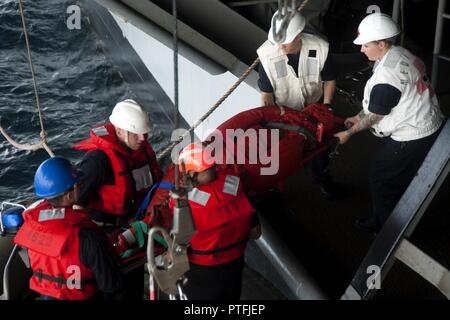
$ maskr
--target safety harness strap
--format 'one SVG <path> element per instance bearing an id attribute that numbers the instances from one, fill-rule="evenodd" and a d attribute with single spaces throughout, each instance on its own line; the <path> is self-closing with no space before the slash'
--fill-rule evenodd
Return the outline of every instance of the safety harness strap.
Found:
<path id="1" fill-rule="evenodd" d="M 45 280 L 55 282 L 58 284 L 58 288 L 62 288 L 63 285 L 67 285 L 67 283 L 68 279 L 65 279 L 63 274 L 61 274 L 57 277 L 55 277 L 42 273 L 42 270 L 36 270 L 38 271 L 33 271 L 33 276 L 36 276 L 40 283 L 43 279 Z M 87 284 L 92 283 L 94 282 L 94 278 L 82 278 L 80 282 L 80 289 L 83 290 L 86 286 Z"/>
<path id="2" fill-rule="evenodd" d="M 311 146 L 311 149 L 315 149 L 317 144 L 317 140 L 315 136 L 308 130 L 301 126 L 293 125 L 289 125 L 284 123 L 276 122 L 268 122 L 267 124 L 266 122 L 266 127 L 274 129 L 280 129 L 297 132 L 298 133 L 304 136 L 309 142 Z"/>

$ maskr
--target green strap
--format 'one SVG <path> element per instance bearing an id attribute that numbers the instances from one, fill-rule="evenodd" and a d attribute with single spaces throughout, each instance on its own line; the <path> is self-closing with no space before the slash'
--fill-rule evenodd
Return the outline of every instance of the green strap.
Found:
<path id="1" fill-rule="evenodd" d="M 141 251 L 145 244 L 146 236 L 144 236 L 148 234 L 148 225 L 142 221 L 134 221 L 130 223 L 130 226 L 134 228 L 136 235 L 138 246 L 137 248 L 129 249 L 122 253 L 121 258 L 124 259 L 128 258 L 132 256 Z M 164 247 L 167 248 L 168 246 L 166 242 L 163 237 L 159 235 L 155 235 L 154 240 Z"/>
<path id="2" fill-rule="evenodd" d="M 142 248 L 143 247 L 145 243 L 145 239 L 144 234 L 148 234 L 148 225 L 141 221 L 135 221 L 130 223 L 131 227 L 133 227 L 135 231 L 137 239 L 138 247 L 138 248 Z"/>

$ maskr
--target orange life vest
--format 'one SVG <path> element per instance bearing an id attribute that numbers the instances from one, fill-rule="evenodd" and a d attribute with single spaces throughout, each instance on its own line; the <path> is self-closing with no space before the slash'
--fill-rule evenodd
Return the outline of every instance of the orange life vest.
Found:
<path id="1" fill-rule="evenodd" d="M 189 200 L 195 225 L 196 231 L 191 241 L 191 245 L 189 251 L 189 258 L 190 262 L 201 265 L 215 265 L 225 263 L 231 261 L 240 257 L 244 254 L 249 235 L 251 224 L 251 217 L 254 210 L 242 188 L 239 177 L 231 174 L 232 170 L 219 170 L 217 173 L 217 179 L 210 184 L 198 186 L 189 193 Z"/>
<path id="2" fill-rule="evenodd" d="M 155 153 L 148 142 L 145 141 L 143 148 L 134 151 L 127 148 L 118 141 L 113 124 L 102 124 L 91 130 L 89 138 L 75 145 L 73 149 L 91 151 L 99 149 L 106 153 L 111 162 L 114 173 L 115 185 L 103 185 L 97 192 L 97 197 L 93 197 L 87 206 L 98 211 L 117 215 L 134 213 L 147 192 L 153 183 L 160 181 L 162 173 L 156 160 Z"/>
<path id="3" fill-rule="evenodd" d="M 98 290 L 92 271 L 80 261 L 79 250 L 80 243 L 78 234 L 81 228 L 98 228 L 88 217 L 84 211 L 76 211 L 70 208 L 55 208 L 47 200 L 41 200 L 33 205 L 24 212 L 24 224 L 18 232 L 14 240 L 17 245 L 27 249 L 33 274 L 30 280 L 30 289 L 47 296 L 67 300 L 85 300 L 96 294 Z"/>

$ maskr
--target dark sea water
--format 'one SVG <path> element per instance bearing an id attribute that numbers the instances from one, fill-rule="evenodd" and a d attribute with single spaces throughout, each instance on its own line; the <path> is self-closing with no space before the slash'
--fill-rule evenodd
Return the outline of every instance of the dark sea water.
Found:
<path id="1" fill-rule="evenodd" d="M 89 129 L 94 125 L 106 121 L 113 107 L 118 101 L 129 98 L 133 98 L 133 94 L 122 79 L 118 70 L 110 63 L 102 52 L 100 42 L 86 20 L 82 20 L 82 29 L 69 30 L 66 25 L 67 14 L 66 9 L 77 1 L 62 0 L 24 0 L 25 14 L 37 80 L 40 100 L 44 121 L 44 125 L 48 135 L 48 143 L 56 155 L 66 157 L 75 162 L 80 159 L 81 154 L 70 149 L 71 145 L 87 137 Z M 1 125 L 19 143 L 33 143 L 39 140 L 40 127 L 32 83 L 21 19 L 17 0 L 0 0 L 0 107 Z M 0 141 L 0 201 L 20 200 L 33 195 L 33 175 L 39 164 L 49 156 L 43 149 L 34 152 L 18 150 L 12 146 L 1 136 Z"/>

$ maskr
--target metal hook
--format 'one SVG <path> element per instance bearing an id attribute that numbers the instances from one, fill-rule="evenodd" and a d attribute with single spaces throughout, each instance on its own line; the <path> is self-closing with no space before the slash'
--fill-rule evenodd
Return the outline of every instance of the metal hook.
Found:
<path id="1" fill-rule="evenodd" d="M 187 296 L 186 295 L 183 291 L 181 285 L 180 281 L 177 285 L 179 297 L 180 297 L 180 300 L 187 300 Z"/>
<path id="2" fill-rule="evenodd" d="M 290 21 L 297 11 L 296 6 L 296 0 L 278 0 L 278 11 L 274 17 L 272 21 L 272 30 L 273 38 L 276 43 L 280 43 L 284 41 L 286 37 L 286 31 Z M 281 22 L 279 30 L 277 30 L 276 25 L 280 20 Z"/>

